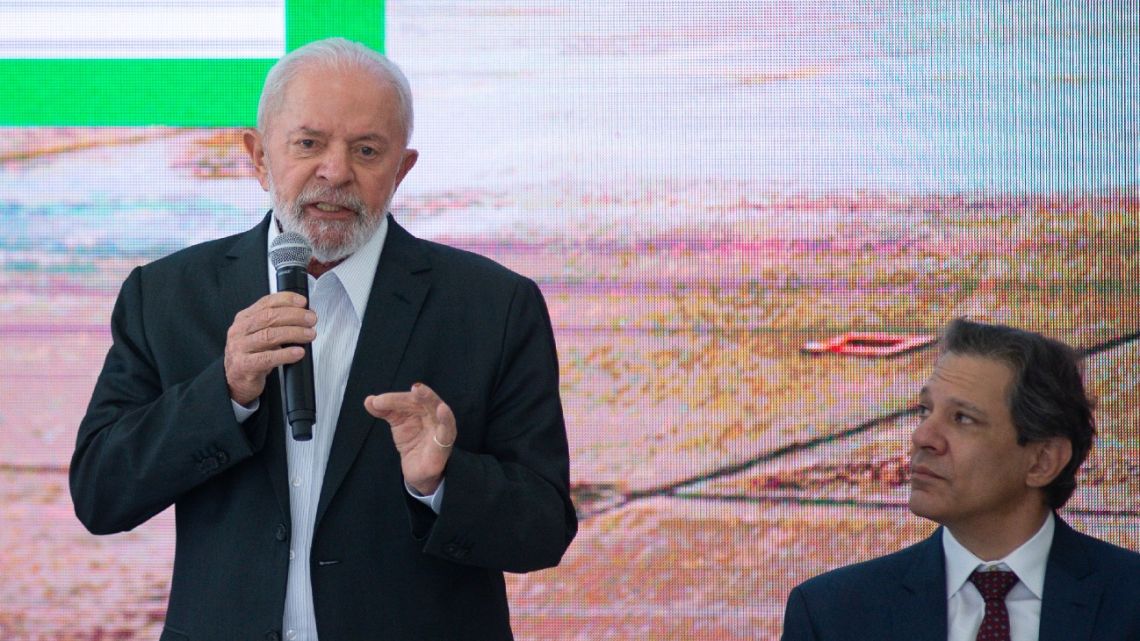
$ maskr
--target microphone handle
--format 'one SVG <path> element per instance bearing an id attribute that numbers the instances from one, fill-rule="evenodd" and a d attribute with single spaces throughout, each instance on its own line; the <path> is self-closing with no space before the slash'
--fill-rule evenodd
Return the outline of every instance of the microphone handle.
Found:
<path id="1" fill-rule="evenodd" d="M 312 439 L 312 428 L 315 422 L 315 407 L 314 370 L 311 344 L 304 344 L 305 355 L 299 362 L 283 365 L 286 415 L 289 422 L 294 440 L 307 441 Z M 277 291 L 291 291 L 301 295 L 308 299 L 308 275 L 306 270 L 299 266 L 285 266 L 277 270 Z"/>

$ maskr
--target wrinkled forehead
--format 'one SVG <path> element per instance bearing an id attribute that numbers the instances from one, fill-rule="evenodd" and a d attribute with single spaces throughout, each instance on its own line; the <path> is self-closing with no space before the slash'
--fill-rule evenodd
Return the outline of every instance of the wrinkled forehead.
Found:
<path id="1" fill-rule="evenodd" d="M 282 119 L 284 113 L 292 119 L 300 118 L 307 124 L 314 119 L 339 120 L 350 118 L 360 121 L 369 120 L 381 123 L 386 132 L 398 137 L 406 137 L 406 127 L 400 93 L 394 82 L 358 65 L 331 64 L 313 60 L 298 68 L 282 87 L 280 98 L 275 107 L 266 113 L 266 129 L 273 129 Z"/>

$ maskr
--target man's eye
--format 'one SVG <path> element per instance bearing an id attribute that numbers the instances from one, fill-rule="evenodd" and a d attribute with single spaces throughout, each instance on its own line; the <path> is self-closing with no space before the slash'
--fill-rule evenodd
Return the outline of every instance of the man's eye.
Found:
<path id="1" fill-rule="evenodd" d="M 297 144 L 302 148 L 309 149 L 313 148 L 316 144 L 314 140 L 310 139 L 300 139 Z"/>
<path id="2" fill-rule="evenodd" d="M 918 416 L 923 418 L 927 417 L 932 413 L 929 407 L 923 404 L 918 404 Z"/>
<path id="3" fill-rule="evenodd" d="M 365 146 L 360 148 L 360 154 L 366 158 L 370 158 L 376 156 L 378 152 L 374 148 Z"/>
<path id="4" fill-rule="evenodd" d="M 976 422 L 971 416 L 964 414 L 959 412 L 955 414 L 955 421 L 962 424 L 972 424 Z"/>

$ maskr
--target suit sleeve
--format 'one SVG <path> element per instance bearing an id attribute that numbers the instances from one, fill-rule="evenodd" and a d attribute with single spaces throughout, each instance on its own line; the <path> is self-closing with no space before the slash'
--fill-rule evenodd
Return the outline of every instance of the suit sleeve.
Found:
<path id="1" fill-rule="evenodd" d="M 210 480 L 253 452 L 254 446 L 245 433 L 255 433 L 265 420 L 263 411 L 247 420 L 244 430 L 237 422 L 231 405 L 220 355 L 187 380 L 167 382 L 152 345 L 151 333 L 144 324 L 144 269 L 135 268 L 123 285 L 111 318 L 112 343 L 80 426 L 69 472 L 70 489 L 77 517 L 92 533 L 101 534 L 130 530 L 168 507 L 183 494 Z M 163 310 L 170 322 L 157 330 L 162 334 L 157 340 L 179 340 L 170 331 L 178 311 Z"/>
<path id="2" fill-rule="evenodd" d="M 789 595 L 785 611 L 781 641 L 813 641 L 817 639 L 812 624 L 806 600 L 800 587 L 796 587 Z"/>
<path id="3" fill-rule="evenodd" d="M 446 491 L 438 518 L 425 505 L 412 505 L 413 532 L 425 540 L 425 552 L 457 562 L 505 571 L 522 572 L 556 566 L 578 530 L 576 515 L 569 493 L 569 463 L 567 439 L 559 389 L 557 356 L 550 319 L 540 291 L 533 282 L 521 278 L 512 298 L 487 419 L 486 436 L 480 452 L 455 448 L 446 468 Z"/>

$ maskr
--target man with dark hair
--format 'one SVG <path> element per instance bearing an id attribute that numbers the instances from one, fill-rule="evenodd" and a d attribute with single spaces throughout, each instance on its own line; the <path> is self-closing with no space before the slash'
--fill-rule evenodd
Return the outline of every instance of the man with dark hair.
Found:
<path id="1" fill-rule="evenodd" d="M 112 344 L 79 431 L 69 474 L 76 514 L 92 533 L 128 531 L 174 504 L 177 530 L 173 576 L 162 641 L 511 640 L 504 571 L 525 572 L 557 565 L 575 534 L 578 522 L 569 495 L 569 461 L 552 327 L 537 284 L 485 258 L 413 237 L 388 212 L 393 195 L 419 156 L 408 144 L 412 131 L 412 100 L 406 79 L 393 63 L 358 43 L 329 38 L 286 54 L 269 72 L 258 113 L 258 128 L 244 133 L 245 148 L 274 209 L 251 231 L 191 247 L 130 272 L 112 314 Z M 315 424 L 308 439 L 289 437 L 279 370 L 302 359 L 309 345 L 314 363 Z M 309 244 L 308 297 L 278 289 L 267 251 L 288 232 Z"/>
<path id="2" fill-rule="evenodd" d="M 946 327 L 933 373 L 920 393 L 919 423 L 912 436 L 910 510 L 942 525 L 930 538 L 891 555 L 828 572 L 796 587 L 789 596 L 784 623 L 784 641 L 884 639 L 972 641 L 1140 640 L 1140 555 L 1076 532 L 1054 513 L 1074 493 L 1076 472 L 1089 453 L 1095 432 L 1091 403 L 1084 390 L 1077 354 L 1065 344 L 1024 330 L 957 319 Z"/>

